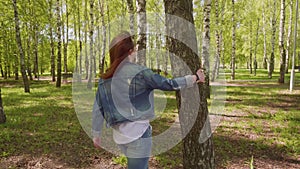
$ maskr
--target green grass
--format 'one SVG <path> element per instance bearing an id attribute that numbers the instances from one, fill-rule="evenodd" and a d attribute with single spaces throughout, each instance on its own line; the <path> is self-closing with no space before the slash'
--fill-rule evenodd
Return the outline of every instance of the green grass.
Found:
<path id="1" fill-rule="evenodd" d="M 261 158 L 273 160 L 282 160 L 282 157 L 296 158 L 300 156 L 300 125 L 300 73 L 296 73 L 296 91 L 291 94 L 288 90 L 289 74 L 284 85 L 277 84 L 278 75 L 275 71 L 273 79 L 268 79 L 266 70 L 258 70 L 257 76 L 249 75 L 248 70 L 241 70 L 237 69 L 235 82 L 230 80 L 230 71 L 226 70 L 226 75 L 228 82 L 225 109 L 221 113 L 222 119 L 214 135 L 214 143 L 217 168 L 229 167 L 241 159 L 246 167 L 255 167 L 255 162 Z M 22 81 L 8 80 L 1 80 L 2 95 L 4 108 L 7 118 L 7 122 L 0 125 L 0 165 L 2 159 L 14 156 L 30 155 L 35 157 L 46 156 L 57 160 L 72 168 L 84 168 L 91 165 L 98 157 L 109 159 L 118 164 L 126 165 L 126 158 L 113 156 L 102 150 L 95 150 L 90 139 L 81 127 L 77 118 L 72 100 L 72 84 L 65 84 L 60 88 L 56 88 L 54 83 L 46 81 L 31 81 L 31 93 L 23 93 Z M 174 92 L 166 92 L 167 98 L 167 106 L 163 113 L 159 112 L 159 117 L 152 122 L 153 128 L 153 135 L 157 135 L 167 129 L 178 115 Z M 182 144 L 180 143 L 169 151 L 159 155 L 154 158 L 160 168 L 182 168 Z"/>

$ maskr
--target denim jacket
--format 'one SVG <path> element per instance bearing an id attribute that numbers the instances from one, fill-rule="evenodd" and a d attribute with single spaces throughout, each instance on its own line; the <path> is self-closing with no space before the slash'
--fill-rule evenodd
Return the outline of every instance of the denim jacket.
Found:
<path id="1" fill-rule="evenodd" d="M 145 120 L 154 118 L 154 101 L 153 90 L 158 89 L 166 91 L 172 91 L 179 90 L 183 88 L 193 86 L 193 79 L 191 75 L 172 79 L 168 79 L 159 75 L 154 73 L 151 69 L 130 62 L 126 60 L 127 61 L 122 62 L 118 69 L 115 72 L 113 78 L 107 79 L 99 79 L 98 87 L 92 113 L 92 136 L 100 136 L 104 120 L 105 119 L 107 127 L 130 121 Z"/>

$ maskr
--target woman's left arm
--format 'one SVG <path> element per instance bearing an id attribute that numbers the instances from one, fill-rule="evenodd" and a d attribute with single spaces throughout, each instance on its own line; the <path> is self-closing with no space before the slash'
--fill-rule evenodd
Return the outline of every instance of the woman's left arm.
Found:
<path id="1" fill-rule="evenodd" d="M 146 70 L 144 70 L 143 75 L 147 84 L 149 88 L 156 89 L 158 89 L 168 91 L 180 90 L 183 88 L 187 88 L 192 87 L 197 80 L 197 76 L 195 75 L 187 75 L 183 77 L 173 78 L 175 79 L 169 79 L 162 76 L 158 74 L 155 74 L 152 70 L 148 69 Z"/>

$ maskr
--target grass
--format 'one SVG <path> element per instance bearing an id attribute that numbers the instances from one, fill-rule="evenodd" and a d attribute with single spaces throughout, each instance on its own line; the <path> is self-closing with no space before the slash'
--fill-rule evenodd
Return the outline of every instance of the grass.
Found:
<path id="1" fill-rule="evenodd" d="M 260 161 L 280 161 L 285 165 L 299 162 L 300 150 L 299 140 L 300 136 L 300 111 L 300 74 L 296 72 L 296 89 L 292 94 L 288 90 L 289 75 L 287 75 L 286 83 L 281 85 L 277 84 L 278 73 L 274 73 L 274 78 L 268 79 L 266 70 L 258 70 L 257 76 L 249 75 L 248 70 L 238 70 L 235 81 L 230 81 L 230 71 L 226 70 L 226 76 L 228 85 L 224 111 L 219 113 L 222 119 L 214 135 L 214 142 L 217 168 L 232 168 L 239 163 L 241 168 L 258 167 Z M 0 125 L 0 169 L 1 161 L 16 156 L 31 156 L 35 157 L 46 156 L 56 160 L 60 164 L 73 168 L 85 168 L 92 165 L 98 158 L 103 158 L 124 166 L 126 162 L 126 158 L 113 156 L 109 153 L 102 150 L 95 150 L 90 139 L 81 127 L 77 118 L 72 100 L 72 84 L 65 84 L 60 88 L 56 88 L 54 83 L 46 81 L 31 81 L 31 94 L 23 93 L 22 82 L 11 80 L 1 80 L 2 93 L 4 109 L 7 116 L 7 122 Z M 174 121 L 177 116 L 176 100 L 173 92 L 167 92 L 167 107 L 152 124 L 154 129 L 153 135 L 157 135 L 167 129 Z M 180 143 L 169 151 L 154 157 L 158 168 L 182 168 L 182 144 Z M 20 164 L 10 164 L 16 168 Z"/>

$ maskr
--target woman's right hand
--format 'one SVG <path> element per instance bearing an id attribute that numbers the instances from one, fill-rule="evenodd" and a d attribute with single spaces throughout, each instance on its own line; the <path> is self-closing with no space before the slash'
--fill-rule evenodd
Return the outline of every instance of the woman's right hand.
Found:
<path id="1" fill-rule="evenodd" d="M 101 142 L 101 138 L 99 137 L 94 137 L 93 140 L 94 146 L 99 149 L 102 148 L 100 146 Z"/>
<path id="2" fill-rule="evenodd" d="M 205 77 L 204 70 L 202 69 L 198 69 L 196 73 L 196 77 L 197 75 L 199 79 L 198 78 L 197 83 L 204 83 L 205 81 Z"/>

